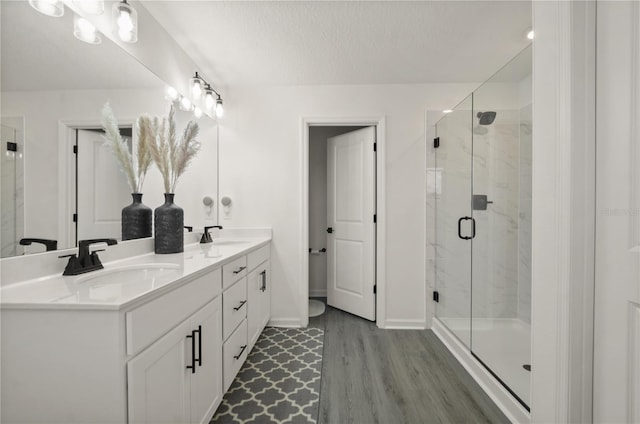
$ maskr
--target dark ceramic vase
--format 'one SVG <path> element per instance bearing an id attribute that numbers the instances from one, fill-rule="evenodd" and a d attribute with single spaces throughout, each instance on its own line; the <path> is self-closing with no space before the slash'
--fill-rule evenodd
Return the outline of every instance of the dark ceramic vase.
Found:
<path id="1" fill-rule="evenodd" d="M 152 236 L 152 209 L 142 203 L 142 193 L 132 193 L 133 200 L 131 204 L 122 209 L 121 217 L 122 219 L 122 240 L 129 240 L 143 238 Z"/>
<path id="2" fill-rule="evenodd" d="M 167 254 L 183 252 L 184 240 L 184 213 L 183 209 L 174 203 L 174 193 L 164 193 L 165 203 L 154 210 L 155 229 L 154 233 L 155 241 L 155 254 Z"/>

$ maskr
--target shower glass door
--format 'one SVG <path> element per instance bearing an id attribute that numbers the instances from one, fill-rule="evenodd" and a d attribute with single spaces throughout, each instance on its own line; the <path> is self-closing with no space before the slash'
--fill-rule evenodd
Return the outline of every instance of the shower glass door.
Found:
<path id="1" fill-rule="evenodd" d="M 436 177 L 440 183 L 436 190 L 436 288 L 439 298 L 436 308 L 436 315 L 467 347 L 471 346 L 470 316 L 471 310 L 471 242 L 460 237 L 469 237 L 471 229 L 470 219 L 462 219 L 470 217 L 471 173 L 471 161 L 472 145 L 471 130 L 472 96 L 468 96 L 454 110 L 439 121 L 436 126 L 436 134 L 440 143 L 436 151 Z"/>
<path id="2" fill-rule="evenodd" d="M 472 241 L 472 266 L 471 351 L 505 386 L 525 407 L 529 404 L 530 374 L 531 272 L 531 121 L 532 117 L 531 50 L 529 46 L 473 93 L 473 126 L 472 199 L 472 216 L 476 224 L 476 233 Z"/>

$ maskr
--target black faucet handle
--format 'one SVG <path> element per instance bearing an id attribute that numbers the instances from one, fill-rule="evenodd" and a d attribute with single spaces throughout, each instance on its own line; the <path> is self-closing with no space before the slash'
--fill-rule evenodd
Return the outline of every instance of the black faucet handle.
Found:
<path id="1" fill-rule="evenodd" d="M 57 240 L 50 239 L 32 238 L 22 238 L 19 242 L 20 245 L 27 246 L 33 243 L 38 243 L 44 245 L 47 252 L 48 251 L 57 250 Z"/>
<path id="2" fill-rule="evenodd" d="M 184 230 L 185 229 L 189 232 L 193 232 L 193 226 L 184 226 Z"/>
<path id="3" fill-rule="evenodd" d="M 219 225 L 214 225 L 212 226 L 206 226 L 205 225 L 204 230 L 207 231 L 210 229 L 217 228 L 221 230 L 223 229 L 223 227 Z"/>
<path id="4" fill-rule="evenodd" d="M 65 258 L 72 257 L 76 257 L 76 254 L 71 253 L 73 254 L 69 254 L 58 256 L 58 258 Z"/>

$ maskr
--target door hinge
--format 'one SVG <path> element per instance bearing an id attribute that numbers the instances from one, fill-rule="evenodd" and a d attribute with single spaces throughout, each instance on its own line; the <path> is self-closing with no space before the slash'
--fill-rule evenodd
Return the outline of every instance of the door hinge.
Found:
<path id="1" fill-rule="evenodd" d="M 434 291 L 433 294 L 433 301 L 436 301 L 434 302 L 439 303 L 439 293 L 438 291 Z"/>
<path id="2" fill-rule="evenodd" d="M 373 293 L 376 294 L 377 294 L 377 284 L 374 284 L 373 289 Z"/>
<path id="3" fill-rule="evenodd" d="M 374 152 L 378 151 L 377 150 L 377 144 L 378 143 L 374 142 L 373 147 Z"/>
<path id="4" fill-rule="evenodd" d="M 377 214 L 374 214 L 373 217 L 373 222 L 376 223 L 377 223 Z"/>
<path id="5" fill-rule="evenodd" d="M 77 222 L 78 218 L 78 217 L 77 213 L 74 213 L 72 217 L 73 222 Z"/>
<path id="6" fill-rule="evenodd" d="M 440 144 L 440 139 L 441 138 L 437 137 L 435 139 L 434 137 L 433 143 L 433 147 L 435 148 L 439 148 Z"/>
<path id="7" fill-rule="evenodd" d="M 78 153 L 78 147 L 79 146 L 75 145 L 73 147 L 73 153 L 76 154 Z"/>

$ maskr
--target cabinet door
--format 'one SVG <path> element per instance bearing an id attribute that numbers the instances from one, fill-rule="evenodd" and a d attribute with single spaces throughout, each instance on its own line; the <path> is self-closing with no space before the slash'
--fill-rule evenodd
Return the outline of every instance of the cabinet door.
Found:
<path id="1" fill-rule="evenodd" d="M 189 385 L 190 370 L 185 369 L 191 363 L 191 340 L 185 336 L 192 334 L 191 323 L 187 321 L 180 325 L 142 352 L 128 363 L 128 401 L 129 423 L 188 423 L 190 418 Z"/>
<path id="2" fill-rule="evenodd" d="M 269 260 L 261 264 L 249 274 L 248 281 L 248 326 L 249 350 L 251 350 L 256 342 L 260 334 L 269 320 L 270 316 L 270 279 Z"/>
<path id="3" fill-rule="evenodd" d="M 192 317 L 191 321 L 193 330 L 198 330 L 197 336 L 196 355 L 200 360 L 196 368 L 196 372 L 191 375 L 191 423 L 208 423 L 213 416 L 222 399 L 222 388 L 223 384 L 222 375 L 222 302 L 220 296 L 203 308 Z"/>

